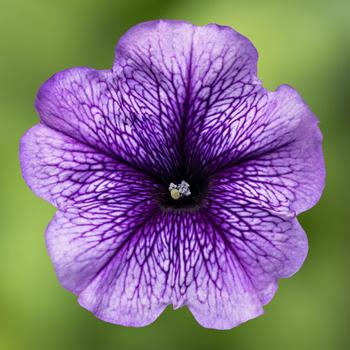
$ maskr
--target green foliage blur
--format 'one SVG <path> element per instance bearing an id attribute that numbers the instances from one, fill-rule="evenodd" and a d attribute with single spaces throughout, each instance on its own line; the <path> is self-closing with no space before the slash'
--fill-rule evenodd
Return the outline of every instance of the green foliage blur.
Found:
<path id="1" fill-rule="evenodd" d="M 0 0 L 0 157 L 0 350 L 131 349 L 173 350 L 178 349 L 260 349 L 307 350 L 350 349 L 349 249 L 350 245 L 349 212 L 350 80 L 350 2 L 346 0 L 300 0 L 294 1 L 252 0 L 57 0 Z M 55 72 L 74 66 L 89 66 L 100 69 L 111 67 L 116 41 L 127 29 L 139 22 L 159 18 L 185 19 L 199 25 L 214 22 L 231 26 L 252 40 L 260 53 L 259 76 L 267 88 L 272 89 L 283 83 L 288 83 L 298 90 L 319 118 L 324 137 L 324 148 L 327 170 L 327 182 L 325 192 L 319 204 L 300 218 L 309 237 L 310 247 L 309 255 L 302 269 L 292 278 L 281 281 L 279 290 L 263 316 L 229 331 L 204 330 L 195 321 L 187 309 L 173 311 L 170 306 L 153 325 L 140 329 L 126 328 L 101 322 L 77 304 L 75 296 L 66 291 L 59 285 L 45 247 L 44 231 L 54 213 L 54 208 L 34 195 L 27 187 L 21 177 L 18 158 L 18 142 L 22 134 L 39 120 L 33 106 L 35 94 L 40 85 Z"/>

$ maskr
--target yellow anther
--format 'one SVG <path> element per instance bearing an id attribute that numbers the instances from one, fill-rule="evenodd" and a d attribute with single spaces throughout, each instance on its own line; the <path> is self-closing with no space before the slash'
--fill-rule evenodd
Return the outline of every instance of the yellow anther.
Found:
<path id="1" fill-rule="evenodd" d="M 170 193 L 171 197 L 175 200 L 178 200 L 179 199 L 181 195 L 180 196 L 180 191 L 177 189 L 175 188 L 171 190 Z"/>

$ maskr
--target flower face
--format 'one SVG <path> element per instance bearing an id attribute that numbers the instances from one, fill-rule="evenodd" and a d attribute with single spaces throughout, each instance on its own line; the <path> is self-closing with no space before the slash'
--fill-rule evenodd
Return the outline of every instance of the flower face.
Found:
<path id="1" fill-rule="evenodd" d="M 172 304 L 176 308 L 187 305 L 201 326 L 222 329 L 231 328 L 263 313 L 263 306 L 270 301 L 276 291 L 279 278 L 291 276 L 300 268 L 307 254 L 307 238 L 296 218 L 297 214 L 310 208 L 317 202 L 323 189 L 325 172 L 321 145 L 322 137 L 315 117 L 294 89 L 285 85 L 272 92 L 265 90 L 256 76 L 257 53 L 250 41 L 230 28 L 212 24 L 201 28 L 179 21 L 154 21 L 135 26 L 122 37 L 117 45 L 114 65 L 111 70 L 98 71 L 88 68 L 74 68 L 56 74 L 41 87 L 35 102 L 41 122 L 28 131 L 21 140 L 20 157 L 24 179 L 36 194 L 53 204 L 58 210 L 46 232 L 48 250 L 61 284 L 78 296 L 79 303 L 105 321 L 128 326 L 144 326 L 154 321 L 167 305 Z"/>

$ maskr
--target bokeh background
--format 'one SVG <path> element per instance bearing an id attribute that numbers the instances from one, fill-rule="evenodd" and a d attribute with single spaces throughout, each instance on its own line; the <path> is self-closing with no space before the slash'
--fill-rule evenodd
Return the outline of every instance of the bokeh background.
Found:
<path id="1" fill-rule="evenodd" d="M 260 1 L 236 0 L 55 0 L 0 0 L 0 156 L 0 350 L 133 349 L 171 350 L 176 349 L 276 349 L 321 350 L 350 348 L 350 320 L 349 265 L 350 231 L 349 227 L 350 121 L 350 1 L 344 0 Z M 89 66 L 101 69 L 111 67 L 115 43 L 129 27 L 139 22 L 158 18 L 185 19 L 199 25 L 214 22 L 231 26 L 252 40 L 260 53 L 259 76 L 267 88 L 274 89 L 280 84 L 287 83 L 297 88 L 319 118 L 324 137 L 324 149 L 328 174 L 325 192 L 319 204 L 300 218 L 309 237 L 310 249 L 309 256 L 301 270 L 293 278 L 281 281 L 279 290 L 274 300 L 266 308 L 266 314 L 230 331 L 216 331 L 201 328 L 185 308 L 174 312 L 170 307 L 153 325 L 140 329 L 124 328 L 99 321 L 77 304 L 74 296 L 59 286 L 45 248 L 44 231 L 55 209 L 33 195 L 22 180 L 17 156 L 19 137 L 39 120 L 32 105 L 39 85 L 55 72 L 74 66 Z"/>

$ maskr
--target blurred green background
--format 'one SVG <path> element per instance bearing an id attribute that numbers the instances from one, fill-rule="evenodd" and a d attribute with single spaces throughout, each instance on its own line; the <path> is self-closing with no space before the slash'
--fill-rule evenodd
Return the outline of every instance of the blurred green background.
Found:
<path id="1" fill-rule="evenodd" d="M 350 349 L 349 249 L 350 245 L 349 215 L 350 83 L 350 2 L 338 0 L 282 1 L 188 0 L 167 1 L 161 0 L 112 0 L 10 1 L 0 0 L 0 120 L 1 161 L 0 184 L 0 350 L 83 349 L 232 349 L 299 349 Z M 214 22 L 231 26 L 252 40 L 260 53 L 259 75 L 267 88 L 274 89 L 281 83 L 291 84 L 299 91 L 319 118 L 324 137 L 324 148 L 328 172 L 326 188 L 322 199 L 316 207 L 300 217 L 309 237 L 310 249 L 308 258 L 299 273 L 290 279 L 281 281 L 278 293 L 266 310 L 265 315 L 230 331 L 215 331 L 201 328 L 186 309 L 174 311 L 169 308 L 154 324 L 142 329 L 124 328 L 99 321 L 76 303 L 75 296 L 62 289 L 57 281 L 45 248 L 44 231 L 55 209 L 32 194 L 21 178 L 17 154 L 19 137 L 38 120 L 33 104 L 35 94 L 41 83 L 54 73 L 69 67 L 80 66 L 107 68 L 112 64 L 114 47 L 119 37 L 130 27 L 139 22 L 156 18 L 186 19 L 199 25 Z"/>

